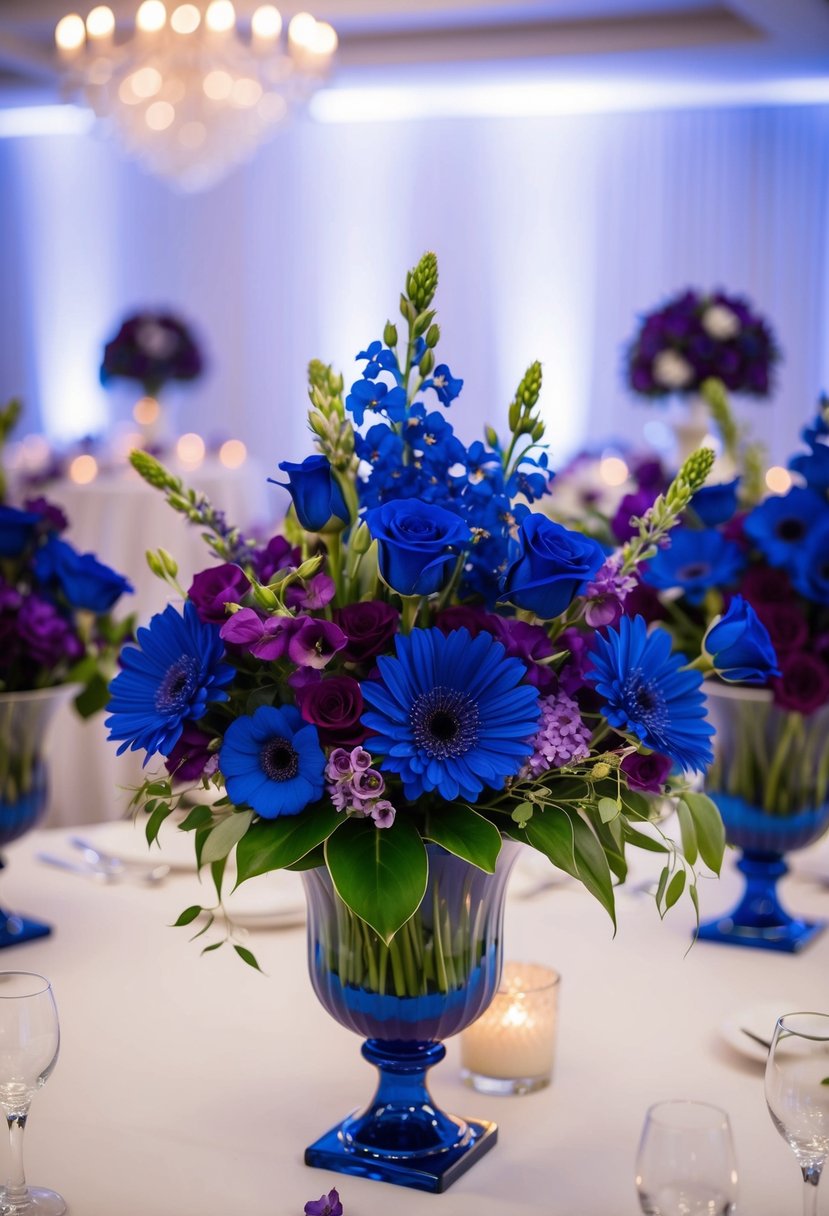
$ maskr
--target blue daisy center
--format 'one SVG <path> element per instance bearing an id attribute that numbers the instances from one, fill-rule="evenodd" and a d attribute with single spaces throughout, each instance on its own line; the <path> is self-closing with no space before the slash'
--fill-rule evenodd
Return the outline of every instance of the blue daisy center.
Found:
<path id="1" fill-rule="evenodd" d="M 775 533 L 780 540 L 790 543 L 796 543 L 800 541 L 805 537 L 807 530 L 806 521 L 796 516 L 782 518 L 778 523 L 775 529 Z"/>
<path id="2" fill-rule="evenodd" d="M 441 686 L 435 686 L 417 696 L 413 702 L 410 714 L 411 729 L 415 742 L 429 757 L 446 758 L 461 756 L 477 746 L 479 734 L 479 710 L 477 702 L 465 692 Z"/>
<path id="3" fill-rule="evenodd" d="M 270 739 L 265 743 L 260 752 L 260 764 L 262 770 L 269 780 L 277 782 L 290 780 L 297 776 L 299 769 L 299 756 L 289 739 L 277 736 Z"/>
<path id="4" fill-rule="evenodd" d="M 162 680 L 155 697 L 155 709 L 162 714 L 180 713 L 187 709 L 198 686 L 201 667 L 199 660 L 191 655 L 183 655 L 169 667 Z"/>
<path id="5" fill-rule="evenodd" d="M 641 669 L 637 668 L 631 671 L 625 681 L 623 693 L 623 702 L 625 711 L 632 722 L 638 723 L 650 732 L 659 731 L 667 726 L 669 718 L 665 697 L 656 680 L 646 678 Z"/>
<path id="6" fill-rule="evenodd" d="M 677 577 L 681 583 L 689 583 L 708 576 L 711 572 L 711 567 L 710 563 L 702 561 L 698 561 L 684 564 L 677 572 Z"/>

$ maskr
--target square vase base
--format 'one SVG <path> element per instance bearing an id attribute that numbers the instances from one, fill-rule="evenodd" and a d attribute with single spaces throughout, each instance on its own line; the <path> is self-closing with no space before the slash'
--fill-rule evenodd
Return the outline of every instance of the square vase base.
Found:
<path id="1" fill-rule="evenodd" d="M 41 922 L 14 914 L 6 914 L 5 919 L 0 920 L 0 949 L 50 935 L 52 931 L 50 926 Z"/>
<path id="2" fill-rule="evenodd" d="M 434 1193 L 443 1193 L 481 1157 L 493 1147 L 497 1140 L 497 1127 L 496 1123 L 465 1119 L 471 1133 L 471 1141 L 461 1148 L 414 1159 L 398 1160 L 382 1160 L 345 1150 L 338 1136 L 341 1124 L 336 1126 L 305 1150 L 305 1164 L 345 1174 L 363 1177 Z"/>
<path id="3" fill-rule="evenodd" d="M 823 932 L 829 923 L 825 920 L 809 922 L 794 919 L 778 926 L 766 927 L 755 927 L 736 924 L 728 915 L 701 925 L 697 936 L 699 940 L 787 953 L 798 953 Z"/>

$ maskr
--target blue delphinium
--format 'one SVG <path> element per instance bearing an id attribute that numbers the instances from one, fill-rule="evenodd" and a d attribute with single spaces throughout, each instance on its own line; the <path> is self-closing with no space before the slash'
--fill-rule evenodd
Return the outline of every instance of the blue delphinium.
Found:
<path id="1" fill-rule="evenodd" d="M 673 532 L 670 545 L 658 552 L 643 570 L 643 581 L 661 590 L 681 589 L 690 605 L 700 604 L 709 588 L 724 586 L 736 580 L 745 563 L 745 558 L 739 546 L 714 529 L 695 529 L 681 528 Z"/>
<path id="2" fill-rule="evenodd" d="M 433 790 L 449 801 L 460 797 L 475 803 L 484 788 L 501 789 L 506 779 L 517 774 L 530 755 L 540 713 L 537 689 L 523 682 L 527 668 L 520 660 L 506 657 L 505 648 L 485 632 L 473 638 L 465 627 L 445 635 L 434 628 L 427 630 L 417 629 L 396 639 L 396 657 L 384 656 L 377 659 L 381 679 L 364 681 L 361 686 L 369 710 L 363 713 L 363 724 L 378 733 L 371 738 L 371 753 L 384 756 L 381 768 L 400 774 L 406 796 L 412 801 Z"/>
<path id="3" fill-rule="evenodd" d="M 772 565 L 792 570 L 796 564 L 809 535 L 824 517 L 829 517 L 829 508 L 825 497 L 808 488 L 794 487 L 785 495 L 768 497 L 756 507 L 747 517 L 744 524 L 744 532 L 757 546 Z"/>
<path id="4" fill-rule="evenodd" d="M 703 649 L 711 658 L 714 671 L 722 680 L 753 685 L 765 685 L 771 677 L 780 675 L 776 653 L 767 629 L 749 602 L 738 595 L 732 599 L 727 611 L 710 626 L 703 640 Z"/>
<path id="5" fill-rule="evenodd" d="M 167 757 L 181 736 L 186 723 L 198 721 L 205 715 L 209 703 L 228 700 L 228 694 L 224 690 L 236 674 L 235 669 L 223 662 L 224 650 L 218 626 L 201 622 L 194 603 L 187 601 L 182 615 L 170 604 L 163 612 L 153 616 L 148 627 L 137 630 L 138 647 L 126 646 L 121 653 L 122 670 L 110 685 L 109 717 L 106 721 L 110 740 L 121 741 L 118 755 L 127 749 L 147 751 L 147 760 L 157 752 Z"/>
<path id="6" fill-rule="evenodd" d="M 705 698 L 701 690 L 702 678 L 699 673 L 688 669 L 686 656 L 671 653 L 671 635 L 659 628 L 649 634 L 643 617 L 622 617 L 617 626 L 595 636 L 586 677 L 603 699 L 602 712 L 611 726 L 634 736 L 650 749 L 670 757 L 686 770 L 702 771 L 714 760 L 709 738 L 715 732 L 706 720 Z"/>
<path id="7" fill-rule="evenodd" d="M 324 790 L 325 758 L 315 726 L 305 723 L 295 706 L 260 706 L 252 716 L 238 717 L 227 729 L 219 755 L 219 763 L 228 795 L 234 804 L 249 806 L 264 818 L 276 818 L 282 815 L 294 815 L 321 798 Z"/>

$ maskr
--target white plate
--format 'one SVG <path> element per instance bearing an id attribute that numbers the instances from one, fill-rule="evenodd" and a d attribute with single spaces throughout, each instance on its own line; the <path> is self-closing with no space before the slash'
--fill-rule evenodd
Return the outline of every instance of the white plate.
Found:
<path id="1" fill-rule="evenodd" d="M 570 876 L 553 865 L 547 857 L 534 848 L 525 846 L 509 879 L 508 892 L 511 898 L 526 899 L 549 888 L 565 884 L 571 881 Z"/>
<path id="2" fill-rule="evenodd" d="M 120 821 L 97 825 L 93 828 L 71 834 L 87 840 L 95 847 L 123 861 L 140 863 L 148 865 L 166 863 L 175 871 L 196 871 L 195 845 L 193 832 L 181 832 L 172 818 L 163 823 L 156 843 L 149 847 L 146 838 L 147 816 L 142 816 L 136 821 Z"/>
<path id="3" fill-rule="evenodd" d="M 748 1030 L 771 1043 L 777 1020 L 783 1014 L 796 1010 L 801 1007 L 790 1000 L 760 1001 L 731 1015 L 719 1027 L 720 1034 L 727 1044 L 741 1055 L 762 1063 L 766 1062 L 769 1050 L 752 1039 L 743 1031 Z"/>
<path id="4" fill-rule="evenodd" d="M 249 929 L 286 928 L 305 924 L 306 906 L 300 873 L 283 870 L 257 876 L 246 881 L 237 889 L 224 895 L 224 905 L 228 916 L 232 923 Z"/>

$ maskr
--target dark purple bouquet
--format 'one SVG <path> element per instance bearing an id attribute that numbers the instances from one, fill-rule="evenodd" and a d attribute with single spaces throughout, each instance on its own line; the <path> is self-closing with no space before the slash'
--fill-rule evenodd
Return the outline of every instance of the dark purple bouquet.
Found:
<path id="1" fill-rule="evenodd" d="M 190 330 L 183 321 L 168 313 L 145 311 L 132 315 L 124 320 L 117 334 L 106 344 L 100 371 L 101 383 L 106 386 L 112 379 L 121 378 L 139 382 L 147 394 L 156 395 L 170 380 L 193 381 L 202 374 L 204 367 L 203 356 Z"/>
<path id="2" fill-rule="evenodd" d="M 772 370 L 780 355 L 774 336 L 768 324 L 745 299 L 718 290 L 708 295 L 689 288 L 642 318 L 639 329 L 626 352 L 627 381 L 636 394 L 652 398 L 699 392 L 706 380 L 717 379 L 730 391 L 743 393 L 760 398 L 768 396 L 771 389 Z"/>

